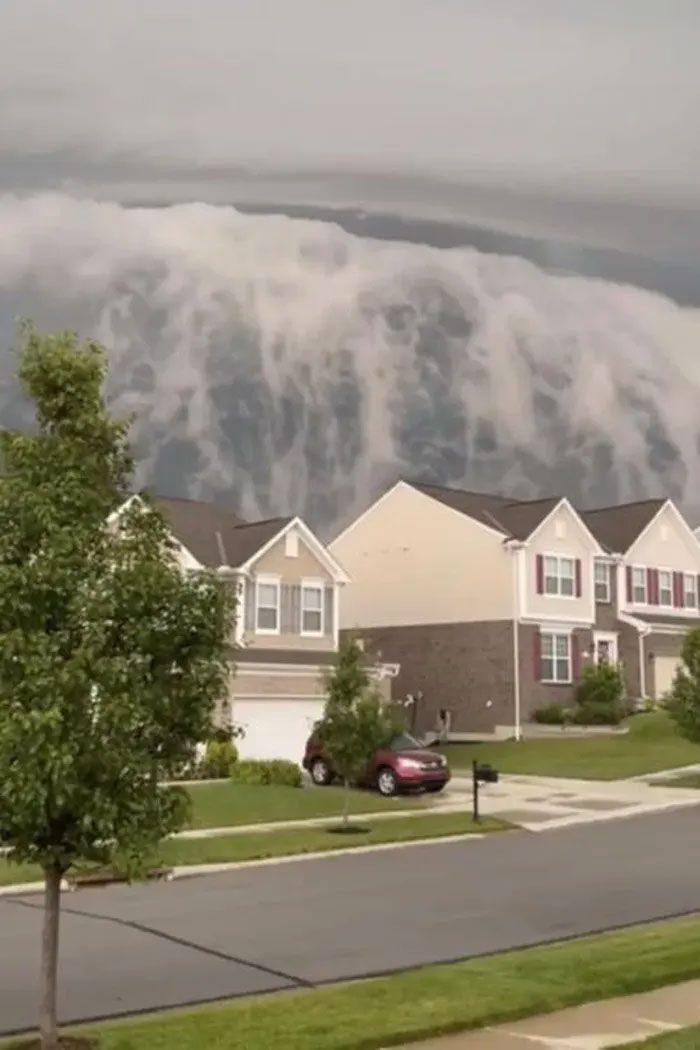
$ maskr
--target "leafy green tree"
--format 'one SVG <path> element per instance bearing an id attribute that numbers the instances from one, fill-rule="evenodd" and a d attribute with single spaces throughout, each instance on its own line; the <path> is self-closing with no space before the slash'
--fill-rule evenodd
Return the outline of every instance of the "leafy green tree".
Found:
<path id="1" fill-rule="evenodd" d="M 666 699 L 666 705 L 671 717 L 676 723 L 682 735 L 691 741 L 700 743 L 700 627 L 688 631 L 683 642 L 681 663 L 676 672 L 670 692 Z"/>
<path id="2" fill-rule="evenodd" d="M 349 822 L 350 784 L 363 776 L 372 757 L 376 751 L 389 745 L 398 732 L 395 714 L 372 687 L 363 653 L 355 641 L 350 641 L 341 647 L 334 668 L 326 677 L 327 698 L 318 734 L 333 772 L 342 779 L 345 788 L 343 815 L 343 824 L 347 827 Z"/>
<path id="3" fill-rule="evenodd" d="M 226 690 L 229 671 L 226 655 L 234 609 L 232 599 L 222 583 L 211 574 L 187 575 L 179 567 L 163 518 L 139 498 L 124 502 L 130 466 L 126 424 L 111 418 L 102 396 L 107 364 L 103 350 L 93 341 L 80 345 L 73 334 L 42 336 L 25 327 L 18 374 L 21 389 L 36 408 L 33 432 L 0 434 L 0 843 L 10 848 L 10 859 L 39 864 L 45 883 L 39 1023 L 42 1048 L 52 1050 L 58 1046 L 56 996 L 61 880 L 77 861 L 107 862 L 118 855 L 134 875 L 162 837 L 180 828 L 187 813 L 185 792 L 159 785 L 189 758 L 195 742 L 207 738 L 215 706 Z"/>

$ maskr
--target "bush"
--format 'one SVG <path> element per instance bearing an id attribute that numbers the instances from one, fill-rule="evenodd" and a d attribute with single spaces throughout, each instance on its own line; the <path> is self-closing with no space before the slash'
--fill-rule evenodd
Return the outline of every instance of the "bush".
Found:
<path id="1" fill-rule="evenodd" d="M 302 775 L 300 767 L 292 761 L 280 759 L 274 760 L 243 760 L 234 764 L 232 771 L 232 778 L 234 783 L 265 786 L 273 785 L 295 787 L 302 787 Z"/>
<path id="2" fill-rule="evenodd" d="M 561 704 L 551 703 L 535 710 L 533 714 L 534 721 L 540 724 L 551 725 L 565 725 L 568 721 L 566 709 Z"/>
<path id="3" fill-rule="evenodd" d="M 226 778 L 232 775 L 238 756 L 237 749 L 230 739 L 215 739 L 209 741 L 206 746 L 206 751 L 197 768 L 197 777 L 203 779 L 209 779 Z"/>
<path id="4" fill-rule="evenodd" d="M 582 680 L 576 690 L 577 707 L 573 716 L 574 723 L 581 725 L 618 725 L 625 716 L 624 693 L 624 683 L 619 667 L 606 664 L 592 665 L 584 669 Z"/>

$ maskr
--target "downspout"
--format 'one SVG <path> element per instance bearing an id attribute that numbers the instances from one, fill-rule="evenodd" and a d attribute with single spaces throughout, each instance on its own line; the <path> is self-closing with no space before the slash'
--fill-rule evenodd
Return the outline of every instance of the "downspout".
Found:
<path id="1" fill-rule="evenodd" d="M 514 677 L 513 699 L 514 705 L 514 739 L 519 742 L 522 738 L 521 717 L 520 669 L 519 653 L 520 649 L 519 628 L 519 583 L 517 554 L 524 548 L 524 544 L 509 538 L 505 543 L 506 548 L 512 556 L 512 632 L 513 650 L 512 654 Z"/>

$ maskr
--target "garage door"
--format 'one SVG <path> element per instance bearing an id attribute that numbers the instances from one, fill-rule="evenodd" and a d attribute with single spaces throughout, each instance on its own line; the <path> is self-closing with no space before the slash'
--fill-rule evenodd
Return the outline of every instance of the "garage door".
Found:
<path id="1" fill-rule="evenodd" d="M 672 685 L 677 668 L 680 662 L 678 658 L 673 656 L 657 656 L 654 661 L 654 671 L 655 699 L 660 699 L 668 692 Z"/>
<path id="2" fill-rule="evenodd" d="M 301 764 L 306 743 L 315 722 L 323 716 L 324 700 L 293 699 L 275 700 L 256 699 L 252 700 L 235 700 L 233 706 L 233 721 L 244 728 L 245 736 L 236 741 L 240 758 L 264 759 L 285 758 Z"/>

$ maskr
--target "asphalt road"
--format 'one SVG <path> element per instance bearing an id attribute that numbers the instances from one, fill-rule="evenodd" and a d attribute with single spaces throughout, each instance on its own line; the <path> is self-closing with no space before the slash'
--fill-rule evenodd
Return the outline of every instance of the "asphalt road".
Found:
<path id="1" fill-rule="evenodd" d="M 469 841 L 247 869 L 223 875 L 145 886 L 85 890 L 63 897 L 60 1012 L 63 1022 L 95 1018 L 340 979 L 480 954 L 700 909 L 700 807 L 534 835 L 522 832 Z M 0 898 L 0 1034 L 31 1028 L 35 1020 L 41 898 Z"/>

